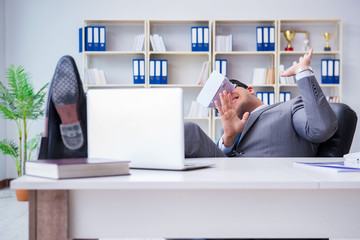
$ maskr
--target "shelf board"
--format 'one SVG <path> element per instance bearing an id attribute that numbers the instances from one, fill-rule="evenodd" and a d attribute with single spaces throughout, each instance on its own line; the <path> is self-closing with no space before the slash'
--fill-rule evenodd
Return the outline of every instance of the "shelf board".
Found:
<path id="1" fill-rule="evenodd" d="M 85 85 L 85 87 L 90 88 L 142 88 L 147 86 L 144 84 L 106 84 L 104 85 Z"/>
<path id="2" fill-rule="evenodd" d="M 275 55 L 275 51 L 233 51 L 231 52 L 214 52 L 215 55 Z"/>
<path id="3" fill-rule="evenodd" d="M 320 84 L 321 87 L 335 88 L 339 88 L 340 86 L 340 84 Z"/>
<path id="4" fill-rule="evenodd" d="M 275 24 L 276 20 L 272 19 L 254 20 L 249 19 L 237 20 L 233 20 L 227 19 L 229 20 L 214 20 L 214 23 L 217 24 L 264 24 L 271 23 Z"/>
<path id="5" fill-rule="evenodd" d="M 84 54 L 87 55 L 130 55 L 141 54 L 145 55 L 145 51 L 85 51 Z"/>
<path id="6" fill-rule="evenodd" d="M 303 55 L 309 52 L 307 51 L 280 51 L 279 53 L 282 55 Z M 313 51 L 313 55 L 334 55 L 334 54 L 338 55 L 341 53 L 338 51 Z"/>
<path id="7" fill-rule="evenodd" d="M 155 24 L 187 24 L 205 23 L 209 24 L 210 22 L 210 20 L 204 20 L 206 19 L 200 20 L 202 19 L 197 20 L 193 19 L 195 20 L 149 20 L 150 25 Z"/>
<path id="8" fill-rule="evenodd" d="M 209 122 L 210 118 L 211 117 L 184 117 L 184 120 L 208 120 Z"/>
<path id="9" fill-rule="evenodd" d="M 275 88 L 275 84 L 253 84 L 255 85 L 251 84 L 249 85 L 252 87 L 270 87 Z"/>
<path id="10" fill-rule="evenodd" d="M 203 86 L 204 85 L 199 85 L 195 84 L 191 85 L 192 84 L 149 84 L 149 87 L 155 87 L 153 88 L 160 87 L 177 88 L 202 88 Z"/>
<path id="11" fill-rule="evenodd" d="M 341 86 L 338 84 L 320 84 L 319 83 L 320 87 L 336 88 Z M 297 84 L 279 84 L 279 87 L 297 87 Z"/>
<path id="12" fill-rule="evenodd" d="M 146 21 L 144 20 L 127 20 L 109 19 L 88 19 L 84 20 L 84 23 L 89 24 L 144 24 L 145 26 Z"/>
<path id="13" fill-rule="evenodd" d="M 279 87 L 297 87 L 297 84 L 279 84 Z"/>
<path id="14" fill-rule="evenodd" d="M 209 56 L 210 54 L 210 52 L 200 52 L 184 51 L 174 51 L 158 52 L 150 51 L 149 54 L 152 55 L 186 55 L 203 56 Z"/>
<path id="15" fill-rule="evenodd" d="M 287 24 L 302 23 L 334 23 L 343 21 L 340 19 L 288 19 L 286 20 L 280 20 L 278 21 L 283 24 L 289 23 Z"/>

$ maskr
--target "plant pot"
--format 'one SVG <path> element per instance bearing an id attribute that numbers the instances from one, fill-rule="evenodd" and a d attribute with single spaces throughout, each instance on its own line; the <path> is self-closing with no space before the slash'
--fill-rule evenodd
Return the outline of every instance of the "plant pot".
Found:
<path id="1" fill-rule="evenodd" d="M 16 196 L 18 201 L 28 201 L 28 190 L 21 190 L 17 189 L 15 190 L 16 192 Z"/>

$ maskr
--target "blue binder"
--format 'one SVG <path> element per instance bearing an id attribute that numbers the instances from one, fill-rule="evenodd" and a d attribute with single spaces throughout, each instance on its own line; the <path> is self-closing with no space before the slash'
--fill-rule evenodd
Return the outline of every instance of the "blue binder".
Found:
<path id="1" fill-rule="evenodd" d="M 256 96 L 259 100 L 263 101 L 263 97 L 262 92 L 256 92 Z"/>
<path id="2" fill-rule="evenodd" d="M 285 102 L 285 92 L 280 92 L 279 95 L 279 102 Z"/>
<path id="3" fill-rule="evenodd" d="M 221 59 L 221 74 L 224 74 L 222 75 L 227 76 L 227 60 L 225 59 Z"/>
<path id="4" fill-rule="evenodd" d="M 167 72 L 168 73 L 167 69 L 168 65 L 167 66 L 168 62 L 167 60 L 161 60 L 161 84 L 167 84 L 167 74 L 168 76 Z"/>
<path id="5" fill-rule="evenodd" d="M 80 54 L 83 50 L 83 28 L 79 28 L 79 52 Z"/>
<path id="6" fill-rule="evenodd" d="M 138 84 L 145 84 L 145 60 L 143 59 L 139 59 L 139 77 Z"/>
<path id="7" fill-rule="evenodd" d="M 263 98 L 262 96 L 263 100 L 263 103 L 267 105 L 269 105 L 269 93 L 267 92 L 262 92 Z"/>
<path id="8" fill-rule="evenodd" d="M 269 29 L 269 49 L 267 50 L 271 51 L 275 51 L 275 28 L 274 26 L 270 26 Z"/>
<path id="9" fill-rule="evenodd" d="M 333 83 L 335 84 L 339 84 L 340 70 L 340 60 L 338 59 L 334 59 L 334 79 Z"/>
<path id="10" fill-rule="evenodd" d="M 149 65 L 149 78 L 150 84 L 155 84 L 155 60 L 151 59 L 150 58 Z"/>
<path id="11" fill-rule="evenodd" d="M 262 32 L 263 40 L 263 51 L 269 51 L 269 28 L 267 27 L 262 27 L 263 33 Z"/>
<path id="12" fill-rule="evenodd" d="M 139 84 L 140 75 L 139 74 L 139 59 L 133 59 L 133 83 L 135 84 Z"/>
<path id="13" fill-rule="evenodd" d="M 209 51 L 209 27 L 203 27 L 203 51 Z"/>
<path id="14" fill-rule="evenodd" d="M 105 26 L 100 26 L 99 29 L 99 33 L 100 47 L 99 51 L 105 51 L 106 49 L 106 30 Z"/>
<path id="15" fill-rule="evenodd" d="M 221 59 L 216 59 L 215 62 L 215 70 L 221 73 Z"/>
<path id="16" fill-rule="evenodd" d="M 328 82 L 328 60 L 326 59 L 321 59 L 321 83 L 323 84 L 327 84 Z"/>
<path id="17" fill-rule="evenodd" d="M 203 51 L 203 28 L 201 27 L 197 27 L 197 51 Z"/>
<path id="18" fill-rule="evenodd" d="M 161 84 L 161 60 L 155 60 L 155 79 L 154 83 L 157 84 Z"/>
<path id="19" fill-rule="evenodd" d="M 285 92 L 285 101 L 287 101 L 291 100 L 291 92 Z"/>
<path id="20" fill-rule="evenodd" d="M 328 59 L 328 83 L 330 84 L 334 83 L 334 60 L 332 59 Z"/>
<path id="21" fill-rule="evenodd" d="M 273 92 L 269 92 L 269 105 L 271 105 L 275 103 L 275 93 Z"/>
<path id="22" fill-rule="evenodd" d="M 191 27 L 191 44 L 192 48 L 191 46 L 192 51 L 198 51 L 198 47 L 197 32 L 197 27 Z"/>
<path id="23" fill-rule="evenodd" d="M 93 51 L 93 28 L 92 26 L 88 26 L 86 27 L 85 28 L 85 40 L 86 44 L 85 47 L 85 51 Z"/>
<path id="24" fill-rule="evenodd" d="M 99 38 L 100 34 L 99 31 L 99 27 L 95 26 L 93 28 L 93 50 L 95 51 L 99 51 L 100 49 L 100 45 Z"/>
<path id="25" fill-rule="evenodd" d="M 227 76 L 227 60 L 225 59 L 216 59 L 215 62 L 215 70 L 221 73 L 222 75 Z"/>
<path id="26" fill-rule="evenodd" d="M 259 26 L 256 29 L 256 37 L 257 47 L 257 51 L 263 51 L 263 27 Z"/>
<path id="27" fill-rule="evenodd" d="M 290 100 L 291 98 L 291 92 L 280 92 L 279 98 L 280 97 L 279 101 L 281 102 L 285 102 Z"/>

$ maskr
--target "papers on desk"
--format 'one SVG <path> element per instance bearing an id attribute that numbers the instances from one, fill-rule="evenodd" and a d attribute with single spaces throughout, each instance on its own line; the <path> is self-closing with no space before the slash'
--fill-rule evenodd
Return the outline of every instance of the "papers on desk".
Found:
<path id="1" fill-rule="evenodd" d="M 340 161 L 336 162 L 294 162 L 294 167 L 304 168 L 309 169 L 324 171 L 333 172 L 360 172 L 360 168 L 358 167 L 350 167 L 346 165 L 345 165 L 344 161 Z"/>

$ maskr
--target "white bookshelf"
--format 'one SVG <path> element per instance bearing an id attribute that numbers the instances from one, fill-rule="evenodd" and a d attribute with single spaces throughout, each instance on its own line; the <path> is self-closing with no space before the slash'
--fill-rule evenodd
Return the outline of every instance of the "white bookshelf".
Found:
<path id="1" fill-rule="evenodd" d="M 295 33 L 295 37 L 291 43 L 295 51 L 285 51 L 284 49 L 287 43 L 281 31 L 287 30 L 304 31 L 308 33 L 309 47 L 313 49 L 313 57 L 311 61 L 311 65 L 314 71 L 315 76 L 319 82 L 326 96 L 337 96 L 341 102 L 342 96 L 342 27 L 342 19 L 300 19 L 298 20 L 278 20 L 278 36 L 279 42 L 277 51 L 279 51 L 277 55 L 279 64 L 283 64 L 286 68 L 291 66 L 293 61 L 297 60 L 307 52 L 303 50 L 305 35 L 305 33 Z M 340 59 L 340 80 L 339 84 L 321 84 L 321 59 Z M 297 87 L 296 84 L 281 84 L 278 79 L 278 93 L 282 91 L 287 91 L 292 92 L 292 98 L 298 95 Z M 332 33 L 329 43 L 330 43 L 331 51 L 324 51 L 324 47 L 326 42 L 324 37 L 321 34 L 326 32 Z M 279 96 L 277 93 L 277 100 Z"/>
<path id="2" fill-rule="evenodd" d="M 139 52 L 133 50 L 134 37 L 141 34 L 147 35 L 147 20 L 99 20 L 84 20 L 83 27 L 90 26 L 106 26 L 106 51 L 87 51 L 83 51 L 83 69 L 92 68 L 96 68 L 104 70 L 108 84 L 106 85 L 91 85 L 85 82 L 84 85 L 85 91 L 89 88 L 103 88 L 108 87 L 112 88 L 121 87 L 146 87 L 146 84 L 133 84 L 132 59 L 143 59 L 147 60 L 148 56 L 148 51 L 146 43 L 144 50 Z M 83 39 L 85 39 L 85 31 L 83 31 Z M 83 49 L 85 50 L 85 43 L 83 43 Z"/>
<path id="3" fill-rule="evenodd" d="M 205 61 L 210 62 L 208 74 L 215 68 L 215 59 L 227 59 L 227 71 L 229 79 L 237 79 L 253 87 L 255 91 L 270 92 L 275 92 L 275 102 L 279 102 L 279 95 L 281 91 L 291 92 L 293 97 L 299 95 L 296 84 L 280 84 L 279 65 L 282 64 L 288 67 L 306 53 L 303 48 L 304 33 L 296 33 L 292 44 L 295 51 L 285 51 L 284 49 L 287 43 L 281 31 L 286 30 L 307 31 L 309 39 L 309 46 L 314 49 L 314 55 L 311 64 L 315 72 L 316 78 L 321 82 L 321 59 L 328 58 L 340 59 L 340 84 L 320 84 L 326 95 L 337 96 L 341 99 L 342 85 L 342 19 L 318 19 L 278 20 L 274 19 L 256 20 L 160 20 L 100 20 L 83 20 L 83 26 L 106 26 L 106 51 L 101 52 L 89 51 L 83 51 L 83 70 L 96 67 L 105 71 L 108 81 L 108 85 L 90 85 L 84 83 L 85 90 L 93 88 L 182 88 L 184 93 L 184 121 L 196 122 L 214 140 L 220 138 L 221 120 L 215 114 L 214 110 L 210 111 L 209 116 L 204 118 L 187 117 L 191 105 L 203 87 L 198 84 L 202 66 Z M 275 26 L 275 51 L 257 51 L 256 44 L 256 26 Z M 168 84 L 150 84 L 149 77 L 149 59 L 166 59 L 168 63 L 168 74 L 167 78 Z M 209 27 L 209 52 L 191 52 L 191 28 L 195 26 Z M 275 84 L 252 84 L 253 68 L 275 68 Z M 133 84 L 132 59 L 145 59 L 145 84 Z M 216 35 L 229 35 L 233 36 L 232 52 L 216 51 L 215 40 Z M 150 38 L 154 33 L 163 36 L 166 52 L 157 52 L 152 49 Z M 145 34 L 144 48 L 140 51 L 132 51 L 135 37 L 141 34 Z M 334 33 L 330 40 L 331 51 L 324 51 L 325 39 L 319 34 L 325 32 Z"/>
<path id="4" fill-rule="evenodd" d="M 211 29 L 210 20 L 105 20 L 84 20 L 83 26 L 106 26 L 106 51 L 101 52 L 87 51 L 83 52 L 84 62 L 83 69 L 90 68 L 98 68 L 104 70 L 108 81 L 108 85 L 91 85 L 84 83 L 85 90 L 95 88 L 182 88 L 184 93 L 184 116 L 187 116 L 190 110 L 191 102 L 195 99 L 201 90 L 202 86 L 198 84 L 203 62 L 211 62 L 211 49 L 206 52 L 191 52 L 191 26 L 203 26 L 209 27 L 210 35 Z M 167 78 L 168 84 L 150 84 L 149 77 L 149 59 L 166 59 L 168 62 L 168 74 Z M 132 59 L 145 59 L 145 84 L 133 84 L 133 74 Z M 167 52 L 157 52 L 152 49 L 150 41 L 150 35 L 158 34 L 163 37 Z M 198 123 L 204 131 L 211 135 L 211 115 L 205 118 L 191 118 L 185 117 L 185 121 L 194 121 Z M 145 34 L 144 48 L 142 52 L 132 50 L 135 37 L 141 34 Z M 209 67 L 208 73 L 210 73 L 212 67 Z"/>
<path id="5" fill-rule="evenodd" d="M 213 71 L 215 68 L 215 59 L 227 59 L 227 77 L 230 79 L 235 79 L 253 87 L 255 91 L 272 92 L 276 92 L 276 84 L 252 84 L 252 76 L 254 68 L 274 68 L 276 78 L 277 68 L 277 51 L 257 51 L 256 38 L 256 26 L 274 26 L 276 33 L 277 31 L 277 20 L 270 19 L 268 20 L 215 20 L 213 23 L 213 31 L 212 31 L 214 43 L 213 44 Z M 216 51 L 216 36 L 223 35 L 229 35 L 232 35 L 232 52 Z M 216 140 L 220 137 L 222 125 L 221 123 L 221 119 L 215 115 L 215 110 L 213 110 L 212 117 L 212 139 Z M 275 47 L 277 44 L 277 36 L 275 33 Z"/>

